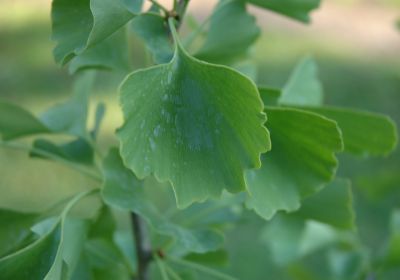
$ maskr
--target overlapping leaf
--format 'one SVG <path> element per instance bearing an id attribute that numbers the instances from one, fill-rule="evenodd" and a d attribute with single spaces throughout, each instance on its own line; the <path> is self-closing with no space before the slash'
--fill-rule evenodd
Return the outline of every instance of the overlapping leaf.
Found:
<path id="1" fill-rule="evenodd" d="M 268 151 L 270 145 L 268 132 L 263 125 L 266 119 L 262 110 L 263 106 L 256 87 L 250 80 L 232 69 L 199 61 L 187 54 L 180 44 L 176 34 L 173 34 L 177 43 L 174 57 L 170 63 L 135 72 L 128 76 L 121 86 L 121 104 L 125 121 L 117 133 L 121 144 L 121 154 L 125 163 L 141 179 L 152 173 L 161 181 L 171 181 L 179 206 L 184 207 L 195 201 L 201 201 L 211 197 L 218 197 L 224 188 L 233 193 L 246 190 L 243 173 L 245 169 L 260 167 L 260 154 Z"/>
<path id="2" fill-rule="evenodd" d="M 334 154 L 342 149 L 341 135 L 336 123 L 319 115 L 296 109 L 271 107 L 266 110 L 269 117 L 268 126 L 271 132 L 272 150 L 269 154 L 262 156 L 262 167 L 258 170 L 249 170 L 246 174 L 246 179 L 250 193 L 247 205 L 263 217 L 267 219 L 271 218 L 277 210 L 294 211 L 300 207 L 300 202 L 305 196 L 315 193 L 333 178 L 337 165 L 337 161 Z"/>
<path id="3" fill-rule="evenodd" d="M 202 46 L 197 52 L 195 56 L 200 59 L 211 62 L 226 62 L 245 54 L 248 48 L 253 44 L 260 34 L 260 30 L 256 24 L 255 18 L 247 13 L 246 10 L 245 3 L 239 0 L 226 0 L 219 3 L 211 17 L 209 30 Z"/>
<path id="4" fill-rule="evenodd" d="M 164 18 L 160 15 L 152 13 L 148 13 L 137 16 L 132 22 L 132 26 L 135 33 L 144 41 L 147 48 L 152 54 L 156 64 L 165 63 L 170 61 L 173 55 L 173 47 L 172 42 L 169 36 L 169 31 Z"/>
<path id="5" fill-rule="evenodd" d="M 309 13 L 313 10 L 319 7 L 320 0 L 244 0 L 253 4 L 273 11 L 300 21 L 306 23 L 310 21 Z"/>
<path id="6" fill-rule="evenodd" d="M 350 237 L 339 230 L 354 229 L 354 212 L 352 208 L 352 197 L 348 180 L 338 179 L 327 185 L 321 192 L 312 196 L 304 201 L 299 211 L 289 214 L 281 214 L 274 218 L 271 223 L 267 226 L 262 235 L 264 241 L 270 249 L 274 259 L 279 264 L 286 264 L 312 253 L 319 249 L 340 241 L 348 239 Z"/>
<path id="7" fill-rule="evenodd" d="M 171 237 L 175 240 L 177 250 L 187 252 L 193 252 L 202 253 L 215 250 L 220 246 L 223 239 L 221 235 L 212 230 L 191 230 L 171 223 L 160 215 L 158 211 L 144 195 L 143 190 L 142 182 L 138 180 L 132 172 L 123 165 L 121 158 L 117 149 L 112 149 L 104 160 L 103 167 L 103 172 L 105 180 L 102 193 L 104 199 L 106 203 L 112 206 L 132 211 L 143 217 L 146 221 L 157 233 Z"/>
<path id="8" fill-rule="evenodd" d="M 64 279 L 69 277 L 73 271 L 77 263 L 85 238 L 85 233 L 87 230 L 87 221 L 79 219 L 66 218 L 70 210 L 81 198 L 91 193 L 86 192 L 75 196 L 67 205 L 58 219 L 48 232 L 44 233 L 41 237 L 34 242 L 18 251 L 0 259 L 0 274 L 3 279 L 43 279 L 47 280 L 56 279 Z M 23 263 L 23 269 L 20 268 Z"/>
<path id="9" fill-rule="evenodd" d="M 321 105 L 323 100 L 323 94 L 322 85 L 318 78 L 318 73 L 317 65 L 311 57 L 306 57 L 297 64 L 290 77 L 288 81 L 283 88 L 281 97 L 279 99 L 279 103 L 285 105 L 306 106 L 304 105 L 316 106 Z"/>
<path id="10" fill-rule="evenodd" d="M 52 37 L 57 43 L 54 51 L 54 55 L 57 62 L 62 64 L 66 63 L 75 56 L 82 53 L 87 49 L 103 41 L 123 26 L 134 17 L 136 13 L 140 12 L 142 0 L 134 0 L 132 4 L 126 0 L 53 0 L 52 9 Z"/>
<path id="11" fill-rule="evenodd" d="M 395 149 L 397 142 L 397 131 L 395 123 L 387 116 L 380 114 L 351 109 L 330 107 L 316 107 L 310 108 L 306 107 L 305 109 L 325 116 L 337 122 L 343 134 L 344 148 L 345 151 L 353 154 L 367 156 L 371 155 L 372 156 L 387 155 Z"/>

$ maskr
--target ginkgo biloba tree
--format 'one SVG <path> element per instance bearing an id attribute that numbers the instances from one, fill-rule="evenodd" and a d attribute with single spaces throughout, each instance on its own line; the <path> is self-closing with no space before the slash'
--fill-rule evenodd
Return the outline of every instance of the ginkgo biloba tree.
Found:
<path id="1" fill-rule="evenodd" d="M 48 160 L 71 167 L 94 180 L 98 187 L 59 202 L 43 213 L 27 213 L 0 208 L 0 279 L 212 279 L 243 279 L 243 275 L 234 275 L 227 267 L 219 266 L 229 260 L 224 237 L 225 232 L 247 227 L 240 222 L 244 216 L 260 217 L 259 226 L 255 231 L 271 255 L 271 262 L 278 267 L 289 267 L 289 274 L 280 276 L 271 275 L 272 279 L 307 279 L 300 261 L 316 252 L 327 251 L 327 264 L 322 279 L 359 279 L 389 264 L 399 264 L 399 212 L 393 214 L 392 244 L 372 266 L 368 264 L 355 229 L 350 181 L 334 177 L 339 163 L 336 154 L 342 152 L 360 156 L 385 156 L 394 150 L 397 140 L 396 127 L 388 117 L 380 114 L 323 105 L 323 92 L 316 64 L 311 57 L 306 57 L 296 66 L 284 87 L 280 89 L 258 84 L 252 72 L 241 64 L 251 55 L 249 49 L 260 35 L 260 29 L 246 7 L 254 5 L 304 23 L 310 22 L 309 13 L 320 5 L 319 0 L 221 0 L 204 23 L 185 26 L 189 30 L 180 35 L 180 27 L 185 24 L 188 0 L 175 0 L 169 8 L 153 0 L 150 7 L 145 9 L 142 0 L 53 0 L 51 14 L 55 61 L 68 69 L 76 78 L 74 93 L 69 100 L 53 106 L 38 116 L 15 104 L 0 101 L 1 147 L 25 151 L 35 160 Z M 93 128 L 87 125 L 90 94 L 96 81 L 96 72 L 104 70 L 127 74 L 118 91 L 124 123 L 116 132 L 120 145 L 104 151 L 98 145 L 98 133 L 107 108 L 101 102 L 96 108 Z M 151 57 L 151 63 L 145 69 L 131 69 L 129 36 L 140 37 Z M 91 219 L 75 216 L 70 210 L 90 196 L 98 196 L 102 204 Z M 68 135 L 72 139 L 61 143 L 53 136 Z M 243 243 L 251 243 L 257 240 L 241 240 L 236 244 L 239 251 Z M 33 140 L 28 145 L 20 140 L 28 137 Z"/>

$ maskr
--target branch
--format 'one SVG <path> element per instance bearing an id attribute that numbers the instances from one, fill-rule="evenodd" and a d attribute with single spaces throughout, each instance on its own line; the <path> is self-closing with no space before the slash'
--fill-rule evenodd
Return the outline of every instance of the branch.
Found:
<path id="1" fill-rule="evenodd" d="M 151 246 L 148 233 L 147 234 L 146 226 L 141 218 L 135 213 L 131 213 L 131 219 L 133 227 L 135 243 L 136 254 L 137 258 L 137 280 L 149 280 L 149 272 L 148 267 L 152 259 L 152 255 Z"/>

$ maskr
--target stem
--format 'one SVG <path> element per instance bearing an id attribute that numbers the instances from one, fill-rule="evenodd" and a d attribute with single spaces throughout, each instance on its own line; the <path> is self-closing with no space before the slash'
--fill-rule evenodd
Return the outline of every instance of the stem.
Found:
<path id="1" fill-rule="evenodd" d="M 178 20 L 177 27 L 175 28 L 179 29 L 180 25 L 182 24 L 183 18 L 190 0 L 178 0 L 175 10 L 175 11 L 177 15 L 177 22 Z"/>
<path id="2" fill-rule="evenodd" d="M 135 213 L 131 213 L 131 219 L 133 227 L 134 236 L 137 260 L 137 267 L 138 273 L 137 271 L 138 280 L 149 280 L 149 272 L 148 267 L 153 258 L 152 256 L 151 245 L 149 240 L 149 236 L 145 225 L 143 220 Z"/>
<path id="3" fill-rule="evenodd" d="M 152 4 L 156 6 L 165 13 L 168 14 L 169 14 L 169 12 L 167 8 L 166 8 L 155 0 L 149 0 Z"/>
<path id="4" fill-rule="evenodd" d="M 33 152 L 39 155 L 46 157 L 62 164 L 83 174 L 97 181 L 102 181 L 102 180 L 101 176 L 96 173 L 95 173 L 80 165 L 71 162 L 51 153 L 32 147 L 23 144 L 12 142 L 10 142 L 0 141 L 0 146 L 17 150 L 32 152 Z"/>

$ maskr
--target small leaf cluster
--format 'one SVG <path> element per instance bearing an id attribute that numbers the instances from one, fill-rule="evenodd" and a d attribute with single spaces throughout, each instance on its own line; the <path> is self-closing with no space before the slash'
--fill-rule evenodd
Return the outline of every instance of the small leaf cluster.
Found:
<path id="1" fill-rule="evenodd" d="M 159 271 L 150 269 L 154 279 L 237 279 L 220 271 L 228 260 L 228 254 L 224 247 L 225 235 L 239 227 L 245 217 L 258 215 L 264 225 L 256 231 L 277 266 L 289 266 L 289 273 L 299 275 L 304 269 L 298 262 L 317 252 L 326 250 L 328 270 L 334 279 L 357 279 L 374 271 L 355 230 L 350 180 L 334 177 L 338 166 L 337 153 L 346 153 L 360 157 L 389 155 L 394 149 L 397 141 L 395 123 L 384 115 L 346 108 L 325 106 L 322 86 L 315 61 L 309 55 L 298 63 L 282 89 L 258 84 L 253 66 L 245 67 L 251 56 L 251 48 L 261 33 L 254 16 L 248 12 L 248 6 L 254 5 L 304 23 L 310 22 L 309 13 L 320 5 L 319 0 L 221 0 L 203 24 L 185 15 L 189 0 L 175 1 L 171 11 L 153 0 L 151 7 L 144 9 L 142 0 L 53 0 L 51 14 L 55 61 L 69 69 L 76 77 L 74 92 L 70 99 L 47 110 L 38 116 L 15 104 L 0 101 L 0 131 L 3 147 L 25 150 L 30 157 L 66 165 L 90 177 L 95 185 L 94 189 L 59 202 L 43 213 L 26 213 L 5 209 L 0 209 L 0 279 L 129 279 L 134 275 L 140 278 L 139 257 L 134 255 L 135 247 L 129 213 L 139 216 L 145 223 L 151 243 L 150 261 L 158 266 Z M 116 132 L 119 147 L 108 147 L 106 153 L 99 147 L 98 136 L 105 110 L 103 102 L 96 105 L 93 127 L 87 127 L 90 96 L 96 83 L 96 72 L 106 70 L 126 75 L 119 88 L 120 105 L 124 120 Z M 381 261 L 386 265 L 399 265 L 399 211 L 393 213 L 392 237 Z M 148 68 L 132 69 L 129 42 L 132 34 L 143 41 L 150 58 Z M 87 197 L 96 197 L 100 205 L 91 217 L 79 217 L 73 210 L 87 201 Z M 184 36 L 178 32 L 183 23 L 188 30 Z M 67 138 L 61 142 L 54 140 L 60 135 Z"/>

